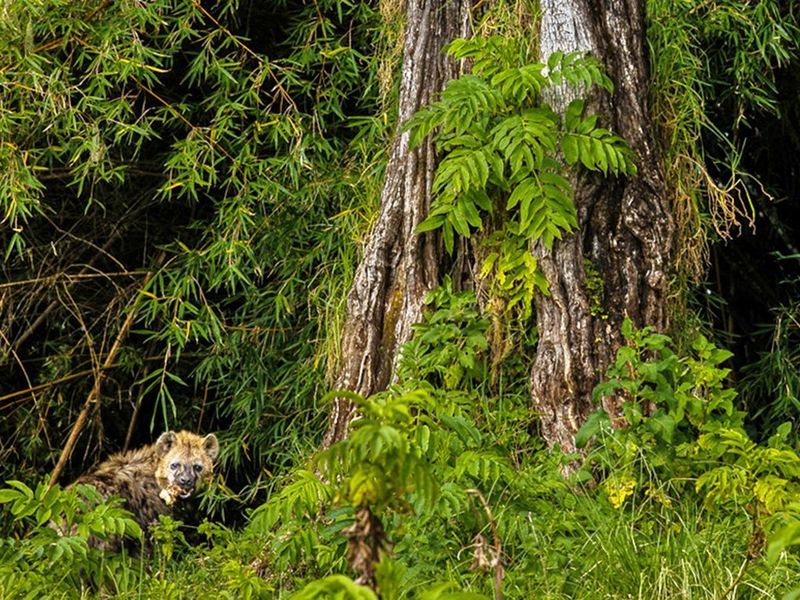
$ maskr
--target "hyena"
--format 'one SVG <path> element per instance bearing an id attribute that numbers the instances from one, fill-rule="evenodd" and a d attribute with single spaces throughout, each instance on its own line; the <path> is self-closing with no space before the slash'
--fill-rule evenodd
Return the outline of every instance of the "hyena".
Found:
<path id="1" fill-rule="evenodd" d="M 76 480 L 75 484 L 92 484 L 105 499 L 114 494 L 122 499 L 124 508 L 130 511 L 147 535 L 150 526 L 158 521 L 159 515 L 172 515 L 174 502 L 179 498 L 186 499 L 205 483 L 209 482 L 213 474 L 213 466 L 219 452 L 219 443 L 214 433 L 203 436 L 186 431 L 169 431 L 162 434 L 155 443 L 135 450 L 112 455 L 95 469 Z M 109 543 L 91 540 L 92 545 L 117 552 L 120 546 L 120 540 L 113 540 Z"/>

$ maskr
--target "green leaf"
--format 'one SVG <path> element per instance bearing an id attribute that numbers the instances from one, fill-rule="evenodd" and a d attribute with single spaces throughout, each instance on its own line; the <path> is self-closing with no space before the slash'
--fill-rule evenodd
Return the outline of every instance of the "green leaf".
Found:
<path id="1" fill-rule="evenodd" d="M 0 489 L 0 504 L 11 502 L 19 499 L 24 496 L 18 491 L 10 489 Z"/>
<path id="2" fill-rule="evenodd" d="M 766 554 L 766 558 L 769 563 L 775 563 L 783 552 L 792 546 L 800 544 L 800 521 L 791 521 L 779 529 L 777 532 L 770 536 Z"/>
<path id="3" fill-rule="evenodd" d="M 443 239 L 447 253 L 452 255 L 454 248 L 454 231 L 450 222 L 446 221 L 443 226 L 442 231 L 443 235 Z"/>
<path id="4" fill-rule="evenodd" d="M 510 210 L 514 208 L 521 203 L 523 199 L 529 199 L 541 193 L 541 189 L 536 179 L 530 177 L 523 180 L 518 184 L 510 195 L 507 202 L 506 208 Z"/>
<path id="5" fill-rule="evenodd" d="M 437 214 L 430 216 L 419 224 L 415 230 L 416 233 L 419 234 L 438 229 L 442 226 L 446 219 L 446 214 Z"/>
<path id="6" fill-rule="evenodd" d="M 480 445 L 482 436 L 473 423 L 461 416 L 457 416 L 441 415 L 439 418 L 445 426 L 454 431 L 463 442 L 468 445 Z"/>
<path id="7" fill-rule="evenodd" d="M 9 486 L 15 488 L 21 492 L 23 496 L 29 500 L 33 500 L 34 496 L 34 491 L 22 482 L 17 480 L 9 480 L 5 482 Z"/>
<path id="8" fill-rule="evenodd" d="M 579 154 L 578 143 L 576 137 L 566 132 L 561 139 L 561 147 L 565 160 L 569 165 L 573 165 L 578 162 Z"/>
<path id="9" fill-rule="evenodd" d="M 592 438 L 602 431 L 608 431 L 612 429 L 611 420 L 609 416 L 605 411 L 601 409 L 589 415 L 589 416 L 575 435 L 575 444 L 577 448 L 584 448 Z"/>
<path id="10" fill-rule="evenodd" d="M 555 51 L 548 56 L 547 63 L 548 69 L 552 72 L 558 67 L 564 57 L 564 53 L 561 51 Z"/>
<path id="11" fill-rule="evenodd" d="M 567 130 L 575 130 L 580 123 L 580 119 L 583 113 L 585 105 L 585 101 L 582 99 L 576 99 L 571 101 L 565 112 L 564 125 Z"/>
<path id="12" fill-rule="evenodd" d="M 465 207 L 466 202 L 462 199 L 461 201 L 457 201 L 452 210 L 448 216 L 449 223 L 452 225 L 454 230 L 460 235 L 467 238 L 470 236 L 470 228 Z"/>

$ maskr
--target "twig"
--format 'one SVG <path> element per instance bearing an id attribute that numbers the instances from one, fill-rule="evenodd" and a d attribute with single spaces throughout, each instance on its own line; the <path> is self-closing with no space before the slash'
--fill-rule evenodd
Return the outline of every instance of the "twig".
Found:
<path id="1" fill-rule="evenodd" d="M 57 282 L 61 279 L 65 280 L 69 283 L 80 280 L 86 280 L 102 278 L 110 279 L 116 277 L 131 277 L 147 273 L 143 270 L 130 270 L 114 272 L 102 272 L 90 273 L 86 272 L 92 267 L 88 264 L 77 273 L 60 272 L 55 274 L 21 280 L 13 281 L 0 284 L 0 289 L 10 288 L 28 285 L 39 284 L 52 284 Z"/>
<path id="2" fill-rule="evenodd" d="M 76 280 L 80 279 L 109 278 L 117 276 L 132 276 L 143 273 L 141 271 L 125 271 L 127 272 L 90 274 L 88 273 L 79 273 L 75 275 L 64 274 L 60 274 L 23 282 L 14 282 L 7 284 L 0 284 L 0 287 L 15 285 L 26 283 L 34 283 L 43 282 L 49 280 L 55 282 L 59 277 L 63 277 L 68 280 L 68 284 L 72 284 Z M 53 300 L 37 317 L 25 331 L 16 338 L 13 348 L 19 349 L 22 345 L 44 322 L 55 308 L 62 303 L 58 300 Z"/>
<path id="3" fill-rule="evenodd" d="M 138 415 L 140 411 L 142 403 L 142 394 L 138 392 L 136 400 L 133 406 L 133 411 L 129 423 L 122 451 L 125 452 L 129 449 Z M 132 392 L 129 388 L 129 398 Z"/>
<path id="4" fill-rule="evenodd" d="M 87 397 L 79 414 L 74 424 L 56 465 L 52 473 L 50 481 L 51 486 L 55 484 L 72 452 L 78 437 L 92 407 L 98 401 L 105 371 L 111 368 L 124 340 L 128 333 L 136 315 L 136 306 L 139 296 L 138 292 L 131 304 L 130 311 L 121 327 L 111 348 L 102 366 L 98 369 L 93 388 Z M 152 271 L 147 273 L 141 287 L 145 288 L 153 275 Z"/>
<path id="5" fill-rule="evenodd" d="M 493 538 L 494 548 L 494 556 L 492 561 L 495 572 L 494 583 L 494 594 L 495 600 L 502 600 L 502 581 L 504 573 L 502 563 L 502 544 L 497 529 L 497 525 L 492 512 L 491 508 L 483 494 L 478 489 L 466 489 L 465 492 L 478 498 L 482 505 L 488 519 Z"/>
<path id="6" fill-rule="evenodd" d="M 41 391 L 67 381 L 95 373 L 97 369 L 90 369 L 70 374 L 62 377 L 55 380 L 33 386 L 4 395 L 0 397 L 0 403 L 20 396 L 27 395 L 33 396 L 35 392 Z M 6 408 L 1 406 L 0 406 L 0 408 Z"/>
<path id="7" fill-rule="evenodd" d="M 202 423 L 204 415 L 205 409 L 207 403 L 209 390 L 209 382 L 207 381 L 204 387 L 204 391 L 202 403 L 200 409 L 196 431 L 202 431 Z"/>

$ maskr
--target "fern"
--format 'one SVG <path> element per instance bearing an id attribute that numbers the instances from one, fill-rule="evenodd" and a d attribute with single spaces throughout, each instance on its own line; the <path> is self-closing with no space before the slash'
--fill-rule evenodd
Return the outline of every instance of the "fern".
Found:
<path id="1" fill-rule="evenodd" d="M 622 174 L 631 176 L 637 173 L 633 152 L 628 148 L 623 139 L 607 130 L 597 126 L 598 118 L 595 114 L 584 118 L 585 101 L 576 98 L 566 109 L 564 122 L 565 130 L 561 140 L 561 148 L 566 162 L 570 165 L 580 163 L 589 170 L 600 171 L 605 175 L 610 174 L 617 175 Z"/>
<path id="2" fill-rule="evenodd" d="M 540 108 L 531 108 L 502 119 L 492 129 L 489 134 L 492 151 L 496 153 L 507 171 L 500 171 L 497 175 L 501 183 L 512 182 L 528 174 L 534 173 L 542 167 L 546 156 L 551 156 L 555 150 L 558 123 L 556 115 L 548 109 Z"/>
<path id="3" fill-rule="evenodd" d="M 42 481 L 32 488 L 20 481 L 6 481 L 6 487 L 0 489 L 0 504 L 7 506 L 14 522 L 22 533 L 15 537 L 0 539 L 0 597 L 39 598 L 45 589 L 51 597 L 73 597 L 76 589 L 85 586 L 87 581 L 99 586 L 108 581 L 112 566 L 124 559 L 120 556 L 101 557 L 102 551 L 88 544 L 90 537 L 106 540 L 112 537 L 128 536 L 142 540 L 142 530 L 129 512 L 120 507 L 119 498 L 105 502 L 93 486 L 81 485 L 65 490 Z"/>
<path id="4" fill-rule="evenodd" d="M 598 59 L 578 51 L 567 53 L 556 51 L 548 57 L 547 64 L 550 82 L 554 85 L 560 85 L 564 80 L 576 87 L 584 86 L 588 88 L 594 85 L 601 87 L 609 93 L 613 91 L 613 83 L 603 71 L 602 64 Z"/>
<path id="5" fill-rule="evenodd" d="M 512 470 L 506 457 L 493 451 L 481 450 L 481 451 L 469 450 L 460 454 L 456 459 L 453 473 L 456 478 L 463 478 L 467 476 L 477 483 L 483 486 L 488 486 L 499 480 L 509 480 L 512 475 Z"/>
<path id="6" fill-rule="evenodd" d="M 543 88 L 550 84 L 550 80 L 544 75 L 545 66 L 541 64 L 529 64 L 524 66 L 504 69 L 491 77 L 491 85 L 499 91 L 504 99 L 510 106 L 519 107 L 536 102 Z"/>
<path id="7" fill-rule="evenodd" d="M 279 523 L 283 523 L 306 516 L 313 516 L 318 514 L 324 506 L 330 502 L 333 496 L 333 489 L 314 473 L 305 469 L 298 469 L 293 472 L 293 480 L 281 488 L 279 493 L 275 494 L 265 503 L 252 512 L 249 528 L 253 531 L 263 534 L 269 531 Z"/>
<path id="8" fill-rule="evenodd" d="M 508 285 L 495 282 L 490 287 L 496 293 L 508 293 L 503 303 L 508 311 L 515 306 L 529 306 L 534 291 L 546 292 L 547 285 L 535 261 L 519 259 L 532 241 L 540 241 L 547 249 L 577 227 L 577 215 L 573 200 L 573 188 L 565 174 L 566 168 L 579 168 L 609 176 L 635 176 L 634 154 L 620 137 L 600 126 L 597 115 L 584 115 L 585 104 L 581 99 L 571 103 L 563 116 L 557 115 L 542 99 L 542 91 L 551 86 L 567 84 L 584 89 L 596 85 L 610 92 L 614 87 L 596 59 L 578 52 L 552 54 L 545 63 L 520 64 L 522 53 L 516 41 L 494 36 L 453 41 L 447 51 L 457 59 L 471 59 L 474 72 L 449 82 L 436 102 L 418 111 L 406 124 L 412 147 L 431 137 L 442 156 L 432 183 L 433 202 L 428 217 L 416 228 L 418 233 L 441 229 L 446 250 L 452 254 L 457 237 L 467 238 L 484 228 L 486 217 L 502 206 L 507 242 L 504 253 L 492 252 L 482 270 L 483 276 L 501 277 L 514 271 L 510 279 L 525 292 L 518 294 Z"/>
<path id="9" fill-rule="evenodd" d="M 476 37 L 465 39 L 456 39 L 449 44 L 447 51 L 451 56 L 459 60 L 468 59 L 472 60 L 472 71 L 476 74 L 490 79 L 501 71 L 515 67 L 520 63 L 524 50 L 514 38 L 496 35 L 484 38 Z"/>

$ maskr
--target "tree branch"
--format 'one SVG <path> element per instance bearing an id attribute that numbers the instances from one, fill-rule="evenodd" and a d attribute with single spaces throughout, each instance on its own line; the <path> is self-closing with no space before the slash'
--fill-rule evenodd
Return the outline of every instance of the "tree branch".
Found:
<path id="1" fill-rule="evenodd" d="M 128 333 L 136 315 L 136 307 L 139 297 L 138 292 L 131 304 L 130 310 L 118 333 L 112 346 L 102 366 L 98 371 L 93 388 L 87 397 L 74 424 L 56 465 L 52 472 L 50 482 L 51 486 L 55 484 L 72 452 L 78 437 L 87 419 L 90 411 L 99 398 L 105 371 L 112 367 L 115 359 Z M 145 288 L 153 275 L 152 271 L 147 273 L 141 287 Z"/>

